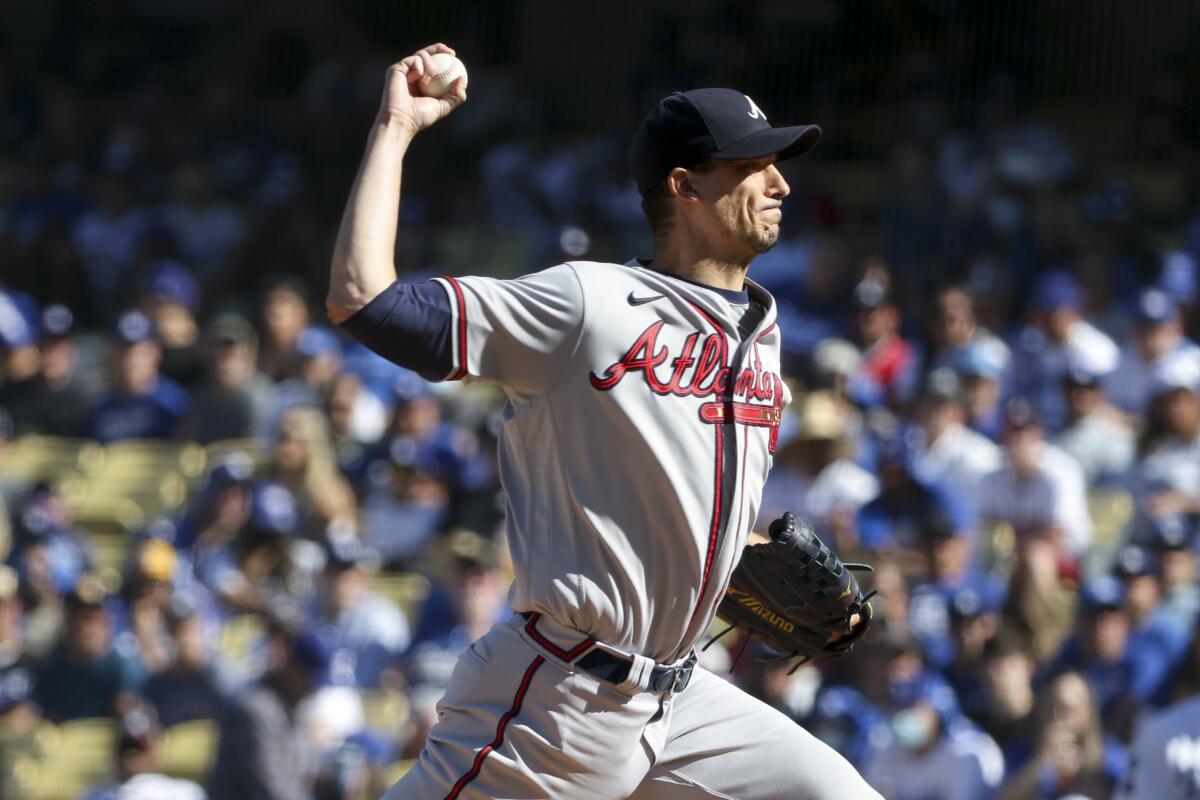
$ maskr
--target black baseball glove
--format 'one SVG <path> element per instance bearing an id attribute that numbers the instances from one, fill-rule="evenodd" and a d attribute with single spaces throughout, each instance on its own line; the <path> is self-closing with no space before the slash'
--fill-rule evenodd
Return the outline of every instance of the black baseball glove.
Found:
<path id="1" fill-rule="evenodd" d="M 769 525 L 771 542 L 747 545 L 718 609 L 718 614 L 732 625 L 722 635 L 737 627 L 743 628 L 780 655 L 779 660 L 801 657 L 796 667 L 817 656 L 837 656 L 849 652 L 870 626 L 873 612 L 869 601 L 875 592 L 863 594 L 852 571 L 872 571 L 868 565 L 842 563 L 817 536 L 810 525 L 789 512 Z M 860 620 L 852 627 L 852 616 L 860 615 Z"/>

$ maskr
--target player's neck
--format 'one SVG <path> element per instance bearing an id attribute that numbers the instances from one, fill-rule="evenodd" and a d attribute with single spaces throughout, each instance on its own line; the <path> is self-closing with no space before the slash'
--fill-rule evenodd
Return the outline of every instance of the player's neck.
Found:
<path id="1" fill-rule="evenodd" d="M 688 248 L 673 246 L 669 243 L 658 242 L 653 262 L 653 267 L 659 271 L 675 275 L 711 287 L 734 291 L 742 291 L 745 287 L 744 283 L 751 257 L 741 261 L 701 254 L 697 252 L 688 252 Z"/>

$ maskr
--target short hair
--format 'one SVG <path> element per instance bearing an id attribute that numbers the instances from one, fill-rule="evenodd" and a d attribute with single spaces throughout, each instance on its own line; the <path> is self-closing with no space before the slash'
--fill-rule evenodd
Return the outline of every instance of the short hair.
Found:
<path id="1" fill-rule="evenodd" d="M 651 228 L 653 235 L 656 240 L 664 237 L 669 229 L 673 214 L 672 196 L 665 177 L 661 182 L 647 192 L 642 197 L 642 210 Z M 709 173 L 719 165 L 719 159 L 708 158 L 698 164 L 685 169 L 700 173 Z"/>

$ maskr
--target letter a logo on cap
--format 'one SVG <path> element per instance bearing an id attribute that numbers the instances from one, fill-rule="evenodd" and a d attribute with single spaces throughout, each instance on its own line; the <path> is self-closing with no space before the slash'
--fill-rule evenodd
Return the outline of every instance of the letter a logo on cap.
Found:
<path id="1" fill-rule="evenodd" d="M 754 119 L 761 119 L 767 122 L 767 117 L 748 95 L 744 95 L 744 96 L 749 104 L 751 110 L 748 112 L 748 116 Z"/>

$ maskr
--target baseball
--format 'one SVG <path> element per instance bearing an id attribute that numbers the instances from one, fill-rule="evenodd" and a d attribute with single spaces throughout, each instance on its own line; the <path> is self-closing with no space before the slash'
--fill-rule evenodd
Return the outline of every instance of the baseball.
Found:
<path id="1" fill-rule="evenodd" d="M 454 82 L 466 72 L 464 64 L 456 57 L 446 53 L 436 53 L 432 55 L 435 71 L 428 82 L 420 84 L 422 95 L 428 97 L 440 97 L 449 92 Z"/>

